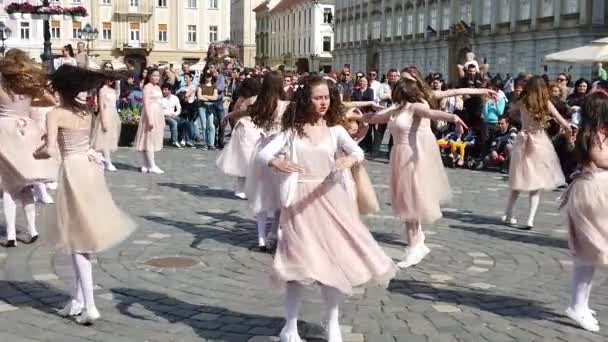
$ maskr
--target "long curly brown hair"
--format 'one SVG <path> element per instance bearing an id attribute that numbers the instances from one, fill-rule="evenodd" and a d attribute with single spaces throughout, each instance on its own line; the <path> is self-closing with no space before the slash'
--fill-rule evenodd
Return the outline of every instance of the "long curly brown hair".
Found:
<path id="1" fill-rule="evenodd" d="M 41 97 L 47 84 L 47 78 L 45 70 L 40 64 L 33 62 L 23 50 L 17 49 L 11 49 L 6 54 L 4 58 L 0 59 L 0 72 L 3 78 L 2 87 L 5 91 L 11 95 L 28 95 L 32 97 Z"/>
<path id="2" fill-rule="evenodd" d="M 598 91 L 589 95 L 582 109 L 581 121 L 579 125 L 578 133 L 576 138 L 575 149 L 577 157 L 580 163 L 584 165 L 590 163 L 590 151 L 595 145 L 603 143 L 598 138 L 598 131 L 608 128 L 608 94 Z"/>
<path id="3" fill-rule="evenodd" d="M 315 123 L 317 118 L 312 101 L 312 91 L 315 86 L 323 85 L 327 86 L 330 91 L 330 102 L 328 110 L 323 117 L 328 127 L 339 125 L 343 122 L 344 111 L 341 102 L 334 99 L 336 94 L 332 95 L 331 89 L 333 86 L 332 82 L 326 80 L 321 77 L 315 75 L 303 78 L 299 83 L 295 93 L 293 102 L 289 105 L 282 119 L 283 130 L 294 129 L 300 135 L 304 135 L 303 128 L 306 123 Z"/>
<path id="4" fill-rule="evenodd" d="M 261 89 L 255 103 L 248 107 L 248 111 L 252 119 L 252 122 L 258 127 L 267 130 L 271 130 L 274 125 L 275 117 L 275 111 L 278 105 L 279 100 L 285 100 L 286 98 L 285 92 L 283 86 L 283 77 L 281 73 L 274 71 L 266 74 L 263 79 Z"/>
<path id="5" fill-rule="evenodd" d="M 526 84 L 526 88 L 519 103 L 532 115 L 533 119 L 542 125 L 546 124 L 548 120 L 550 111 L 548 104 L 551 100 L 545 80 L 540 76 L 533 76 Z"/>

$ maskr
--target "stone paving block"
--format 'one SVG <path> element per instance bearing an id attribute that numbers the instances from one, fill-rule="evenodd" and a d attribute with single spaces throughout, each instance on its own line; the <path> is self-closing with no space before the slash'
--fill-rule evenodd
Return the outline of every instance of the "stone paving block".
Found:
<path id="1" fill-rule="evenodd" d="M 466 269 L 467 272 L 476 273 L 481 273 L 486 272 L 489 270 L 486 268 L 479 267 L 473 266 L 470 267 Z"/>
<path id="2" fill-rule="evenodd" d="M 8 312 L 16 310 L 20 309 L 19 308 L 10 304 L 6 303 L 4 303 L 0 302 L 0 313 Z"/>
<path id="3" fill-rule="evenodd" d="M 36 274 L 34 275 L 33 276 L 34 280 L 41 281 L 52 281 L 57 280 L 59 279 L 57 275 L 55 274 Z"/>
<path id="4" fill-rule="evenodd" d="M 461 309 L 455 306 L 446 304 L 436 304 L 432 306 L 437 312 L 446 313 L 452 313 L 459 312 L 462 310 Z"/>

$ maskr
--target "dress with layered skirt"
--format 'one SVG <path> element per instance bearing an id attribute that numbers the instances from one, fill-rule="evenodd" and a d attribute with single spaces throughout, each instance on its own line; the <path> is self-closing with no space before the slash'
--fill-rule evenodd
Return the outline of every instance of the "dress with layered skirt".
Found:
<path id="1" fill-rule="evenodd" d="M 60 128 L 58 132 L 58 143 L 62 158 L 58 180 L 58 186 L 54 208 L 45 209 L 46 222 L 50 241 L 60 250 L 66 253 L 95 253 L 104 251 L 116 245 L 126 239 L 135 229 L 135 223 L 122 211 L 115 204 L 110 193 L 104 177 L 102 159 L 100 155 L 92 150 L 89 143 L 90 129 L 70 129 Z"/>
<path id="2" fill-rule="evenodd" d="M 344 294 L 351 295 L 354 287 L 369 285 L 387 286 L 396 273 L 396 266 L 376 242 L 367 228 L 357 214 L 356 203 L 348 199 L 349 195 L 336 174 L 334 167 L 337 149 L 342 149 L 352 156 L 363 159 L 363 152 L 341 126 L 327 128 L 328 132 L 325 139 L 314 144 L 299 138 L 295 138 L 297 158 L 298 163 L 304 170 L 299 176 L 293 199 L 290 204 L 282 209 L 280 221 L 282 232 L 279 238 L 273 265 L 271 278 L 277 286 L 293 281 L 308 285 L 316 283 L 336 288 Z M 258 158 L 266 165 L 278 154 L 285 145 L 290 133 L 283 132 L 276 136 L 260 153 Z"/>
<path id="3" fill-rule="evenodd" d="M 162 110 L 161 101 L 163 96 L 160 87 L 150 84 L 144 85 L 143 96 L 143 100 L 144 104 L 140 121 L 134 143 L 135 150 L 140 152 L 145 151 L 154 151 L 154 152 L 162 150 L 164 141 L 165 118 Z M 150 129 L 150 123 L 154 126 Z"/>
<path id="4" fill-rule="evenodd" d="M 256 145 L 263 131 L 255 126 L 249 117 L 241 117 L 238 121 L 234 129 L 230 140 L 228 144 L 222 151 L 217 159 L 216 164 L 221 171 L 226 174 L 238 177 L 246 177 L 254 156 Z"/>
<path id="5" fill-rule="evenodd" d="M 121 121 L 117 109 L 117 99 L 118 95 L 116 89 L 106 86 L 104 86 L 99 92 L 99 101 L 101 109 L 95 120 L 93 131 L 91 138 L 91 144 L 94 149 L 101 152 L 107 150 L 112 152 L 117 150 L 121 129 Z M 101 122 L 105 120 L 105 127 Z"/>
<path id="6" fill-rule="evenodd" d="M 406 105 L 398 115 L 392 118 L 388 125 L 394 143 L 390 156 L 390 183 L 393 213 L 403 221 L 417 221 L 421 223 L 432 223 L 442 217 L 440 206 L 449 200 L 451 193 L 447 175 L 444 168 L 435 136 L 432 131 L 429 119 L 415 115 L 410 105 Z"/>
<path id="7" fill-rule="evenodd" d="M 511 190 L 527 192 L 541 190 L 552 190 L 566 183 L 557 154 L 552 143 L 541 124 L 536 121 L 523 107 L 521 113 L 522 128 L 515 142 L 510 154 L 509 177 L 509 183 Z"/>
<path id="8" fill-rule="evenodd" d="M 569 248 L 577 262 L 590 265 L 608 265 L 608 170 L 592 170 L 585 169 L 581 174 L 577 175 L 562 198 L 561 212 L 569 227 Z"/>

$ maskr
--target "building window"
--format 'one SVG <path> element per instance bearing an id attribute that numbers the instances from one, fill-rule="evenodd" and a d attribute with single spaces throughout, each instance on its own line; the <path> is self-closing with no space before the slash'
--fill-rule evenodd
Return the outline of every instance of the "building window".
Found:
<path id="1" fill-rule="evenodd" d="M 333 20 L 333 16 L 331 8 L 324 8 L 324 23 L 329 24 L 331 24 Z"/>
<path id="2" fill-rule="evenodd" d="M 30 23 L 28 22 L 21 22 L 20 25 L 20 35 L 21 39 L 30 39 Z"/>
<path id="3" fill-rule="evenodd" d="M 51 38 L 54 39 L 60 39 L 61 37 L 61 22 L 59 21 L 51 21 L 50 24 L 50 28 Z"/>
<path id="4" fill-rule="evenodd" d="M 218 0 L 208 0 L 208 8 L 211 9 L 218 9 Z"/>
<path id="5" fill-rule="evenodd" d="M 139 5 L 139 0 L 130 0 L 129 4 L 130 4 L 131 7 L 138 7 Z"/>
<path id="6" fill-rule="evenodd" d="M 331 37 L 329 36 L 324 36 L 323 39 L 323 52 L 330 52 L 331 50 Z"/>
<path id="7" fill-rule="evenodd" d="M 372 24 L 372 39 L 380 39 L 381 33 L 381 22 L 378 20 L 374 20 L 374 21 Z"/>
<path id="8" fill-rule="evenodd" d="M 82 27 L 81 22 L 72 22 L 73 35 L 73 39 L 80 39 L 82 30 Z"/>
<path id="9" fill-rule="evenodd" d="M 104 5 L 111 5 L 111 0 L 102 0 L 101 4 Z"/>
<path id="10" fill-rule="evenodd" d="M 197 0 L 188 0 L 187 3 L 187 7 L 190 8 L 197 8 Z"/>
<path id="11" fill-rule="evenodd" d="M 385 29 L 385 37 L 392 37 L 392 25 L 391 14 L 386 15 L 385 13 L 386 22 Z"/>
<path id="12" fill-rule="evenodd" d="M 140 41 L 140 23 L 130 23 L 129 28 L 129 34 L 130 42 L 134 45 L 138 45 Z"/>
<path id="13" fill-rule="evenodd" d="M 161 42 L 167 42 L 167 24 L 159 24 L 158 27 L 158 41 Z"/>
<path id="14" fill-rule="evenodd" d="M 437 6 L 433 6 L 430 11 L 430 21 L 429 25 L 435 30 L 439 29 L 438 28 L 437 26 L 438 18 L 438 10 Z"/>
<path id="15" fill-rule="evenodd" d="M 510 22 L 511 10 L 511 0 L 500 0 L 500 6 L 499 11 L 500 9 L 500 16 L 501 22 Z"/>
<path id="16" fill-rule="evenodd" d="M 541 17 L 549 17 L 553 16 L 553 14 L 554 0 L 542 0 L 541 9 L 540 14 L 541 12 Z"/>
<path id="17" fill-rule="evenodd" d="M 187 26 L 188 38 L 188 42 L 190 42 L 192 43 L 197 41 L 197 30 L 196 25 L 189 25 Z"/>
<path id="18" fill-rule="evenodd" d="M 417 15 L 418 17 L 418 22 L 417 29 L 416 33 L 424 33 L 424 32 L 426 28 L 424 24 L 425 22 L 424 12 L 423 11 L 419 11 Z"/>
<path id="19" fill-rule="evenodd" d="M 218 41 L 218 27 L 216 26 L 210 26 L 209 29 L 209 42 L 214 42 Z"/>
<path id="20" fill-rule="evenodd" d="M 158 7 L 167 7 L 167 0 L 158 0 Z"/>
<path id="21" fill-rule="evenodd" d="M 105 40 L 111 40 L 112 38 L 111 23 L 109 22 L 103 22 L 102 25 L 102 39 Z"/>
<path id="22" fill-rule="evenodd" d="M 397 19 L 396 36 L 401 36 L 403 33 L 402 27 L 403 25 L 403 17 L 400 15 L 398 15 Z"/>
<path id="23" fill-rule="evenodd" d="M 408 13 L 406 17 L 406 35 L 411 35 L 413 32 L 413 15 L 412 13 Z"/>
<path id="24" fill-rule="evenodd" d="M 531 8 L 530 4 L 530 0 L 520 0 L 519 7 L 519 15 L 518 19 L 521 20 L 526 20 L 530 19 L 530 12 Z"/>
<path id="25" fill-rule="evenodd" d="M 369 36 L 369 25 L 367 21 L 365 21 L 363 27 L 363 40 L 367 40 Z"/>
<path id="26" fill-rule="evenodd" d="M 564 15 L 565 14 L 569 14 L 578 13 L 579 11 L 579 1 L 577 0 L 560 0 L 558 1 L 563 1 L 563 6 L 562 6 Z"/>
<path id="27" fill-rule="evenodd" d="M 361 25 L 358 25 L 354 28 L 356 29 L 355 33 L 355 37 L 354 41 L 359 41 L 363 39 L 361 36 Z"/>
<path id="28" fill-rule="evenodd" d="M 451 25 L 450 21 L 451 17 L 451 11 L 450 6 L 446 5 L 442 8 L 442 25 L 441 30 L 449 30 L 450 25 Z"/>
<path id="29" fill-rule="evenodd" d="M 461 3 L 461 20 L 462 20 L 469 24 L 472 22 L 472 8 L 471 1 L 469 0 L 464 0 L 464 3 Z"/>

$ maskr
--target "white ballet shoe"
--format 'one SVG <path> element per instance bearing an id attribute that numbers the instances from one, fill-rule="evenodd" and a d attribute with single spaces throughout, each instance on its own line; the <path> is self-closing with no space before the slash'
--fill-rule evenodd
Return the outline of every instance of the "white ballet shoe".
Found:
<path id="1" fill-rule="evenodd" d="M 330 342 L 343 342 L 341 330 L 339 324 L 335 323 L 333 324 L 328 324 L 326 329 L 327 335 L 327 341 Z"/>
<path id="2" fill-rule="evenodd" d="M 109 163 L 107 164 L 106 165 L 106 170 L 110 172 L 116 172 L 117 170 L 117 169 L 113 164 Z"/>
<path id="3" fill-rule="evenodd" d="M 247 198 L 246 194 L 243 192 L 237 192 L 239 191 L 235 192 L 235 196 L 240 199 L 246 200 Z"/>
<path id="4" fill-rule="evenodd" d="M 76 316 L 75 320 L 78 324 L 85 325 L 89 325 L 93 324 L 94 321 L 99 319 L 100 318 L 100 314 L 96 308 L 92 308 L 94 309 L 88 309 L 83 310 L 81 314 L 77 316 Z"/>
<path id="5" fill-rule="evenodd" d="M 302 342 L 302 341 L 297 331 L 289 331 L 284 328 L 283 328 L 279 336 L 280 340 L 280 342 Z"/>
<path id="6" fill-rule="evenodd" d="M 69 317 L 76 316 L 80 315 L 83 309 L 83 305 L 75 300 L 71 300 L 65 307 L 58 311 L 58 315 L 62 316 L 63 317 Z"/>
<path id="7" fill-rule="evenodd" d="M 56 190 L 58 185 L 58 183 L 56 182 L 48 182 L 50 183 L 46 183 L 46 185 L 47 189 L 52 190 Z"/>
<path id="8" fill-rule="evenodd" d="M 501 221 L 506 224 L 511 225 L 515 225 L 517 224 L 517 220 L 513 217 L 505 215 L 504 214 L 501 218 Z"/>
<path id="9" fill-rule="evenodd" d="M 588 308 L 589 313 L 590 313 L 594 316 L 598 315 L 597 314 L 597 312 L 595 310 Z"/>
<path id="10" fill-rule="evenodd" d="M 140 169 L 141 173 L 148 173 L 150 169 L 146 167 L 143 167 L 143 165 Z"/>
<path id="11" fill-rule="evenodd" d="M 164 174 L 165 172 L 163 170 L 156 166 L 155 166 L 149 169 L 150 174 L 151 173 L 158 174 Z"/>
<path id="12" fill-rule="evenodd" d="M 413 247 L 406 247 L 406 254 L 405 258 L 401 262 L 397 263 L 397 266 L 402 269 L 404 269 L 418 264 L 430 253 L 430 249 L 424 244 L 420 244 L 419 246 Z"/>
<path id="13" fill-rule="evenodd" d="M 584 312 L 575 311 L 572 307 L 568 307 L 565 312 L 567 316 L 573 320 L 582 328 L 589 331 L 596 332 L 600 331 L 598 322 L 589 311 L 582 311 Z"/>

